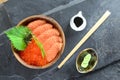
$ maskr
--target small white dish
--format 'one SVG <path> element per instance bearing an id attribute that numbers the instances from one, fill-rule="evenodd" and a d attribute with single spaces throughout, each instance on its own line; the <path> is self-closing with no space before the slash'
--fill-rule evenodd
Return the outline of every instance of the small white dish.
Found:
<path id="1" fill-rule="evenodd" d="M 71 28 L 76 31 L 81 31 L 86 27 L 87 23 L 86 19 L 85 18 L 82 14 L 82 11 L 79 11 L 78 13 L 71 18 L 70 23 Z"/>

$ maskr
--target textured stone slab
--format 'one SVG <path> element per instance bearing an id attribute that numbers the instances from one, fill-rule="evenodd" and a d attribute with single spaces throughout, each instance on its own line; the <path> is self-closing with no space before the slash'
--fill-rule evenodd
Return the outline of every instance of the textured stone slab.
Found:
<path id="1" fill-rule="evenodd" d="M 66 39 L 66 47 L 64 53 L 57 63 L 53 65 L 53 66 L 47 69 L 43 70 L 34 70 L 26 68 L 19 63 L 18 62 L 14 57 L 10 49 L 9 43 L 8 41 L 2 45 L 0 47 L 0 51 L 2 52 L 0 61 L 0 71 L 0 80 L 14 80 L 12 79 L 19 80 L 47 80 L 74 80 L 85 79 L 83 80 L 92 79 L 96 80 L 99 78 L 103 80 L 110 79 L 108 76 L 112 78 L 111 79 L 115 78 L 115 80 L 119 80 L 119 61 L 118 63 L 113 65 L 111 63 L 120 59 L 120 44 L 120 36 L 119 38 L 120 30 L 120 25 L 119 27 L 120 19 L 120 8 L 119 10 L 120 1 L 118 0 L 113 0 L 115 1 L 109 0 L 103 0 L 99 1 L 93 0 L 85 0 L 81 2 L 77 0 L 65 0 L 62 1 L 58 0 L 50 1 L 40 0 L 36 1 L 30 0 L 9 0 L 5 5 L 6 8 L 10 16 L 13 25 L 15 25 L 22 19 L 30 15 L 43 13 L 54 18 L 55 19 L 60 23 L 65 33 Z M 86 74 L 79 74 L 76 69 L 75 66 L 75 61 L 76 57 L 80 51 L 88 47 L 93 48 L 97 51 L 99 57 L 99 61 L 97 66 L 94 72 Z M 87 41 L 75 54 L 75 55 L 71 57 L 63 67 L 59 70 L 56 73 L 52 74 L 52 69 L 54 72 L 54 69 L 64 58 L 72 49 L 85 34 L 95 23 L 102 15 L 106 10 L 108 10 L 112 13 L 111 15 L 101 26 Z M 88 25 L 87 23 L 86 29 L 80 32 L 76 32 L 71 29 L 69 23 L 71 17 L 76 14 L 79 10 L 83 11 L 83 14 L 86 18 Z M 6 36 L 2 36 L 2 40 L 0 37 L 0 41 L 2 41 L 6 40 Z M 54 11 L 50 14 L 47 14 L 52 10 Z M 111 74 L 114 74 L 115 77 L 111 77 Z M 0 28 L 1 32 L 5 29 Z M 55 7 L 57 7 L 62 10 L 60 10 L 60 11 Z M 78 1 L 78 5 L 76 2 L 73 1 Z M 9 27 L 5 27 L 6 30 Z M 110 71 L 111 67 L 113 70 Z M 74 5 L 71 4 L 72 1 Z M 68 4 L 67 8 L 63 8 L 67 6 Z M 103 73 L 105 73 L 103 78 Z M 57 12 L 54 10 L 58 10 Z M 8 50 L 6 49 L 4 48 L 8 48 Z M 63 9 L 60 8 L 62 7 Z M 8 55 L 10 56 L 5 56 Z M 113 66 L 116 65 L 118 66 Z M 115 73 L 114 71 L 115 68 Z M 74 77 L 77 76 L 76 78 Z"/>

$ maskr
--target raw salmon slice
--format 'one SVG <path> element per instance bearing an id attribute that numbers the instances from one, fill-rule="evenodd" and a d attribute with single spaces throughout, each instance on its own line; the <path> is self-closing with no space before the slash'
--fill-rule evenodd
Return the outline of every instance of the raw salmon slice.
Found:
<path id="1" fill-rule="evenodd" d="M 52 47 L 51 45 L 51 48 L 47 51 L 46 52 L 46 58 L 48 62 L 51 62 L 56 56 L 61 49 L 62 47 L 62 43 L 54 43 Z"/>
<path id="2" fill-rule="evenodd" d="M 50 29 L 44 32 L 40 35 L 37 37 L 40 42 L 43 43 L 44 42 L 49 38 L 53 36 L 59 36 L 59 33 L 57 29 Z"/>
<path id="3" fill-rule="evenodd" d="M 53 26 L 51 24 L 47 23 L 45 24 L 44 24 L 40 26 L 39 26 L 33 30 L 33 34 L 35 34 L 37 36 L 46 31 L 47 30 L 52 29 Z"/>
<path id="4" fill-rule="evenodd" d="M 29 29 L 30 27 L 30 31 L 31 29 L 32 31 L 37 27 L 42 25 L 46 23 L 46 21 L 44 20 L 36 20 L 32 22 L 31 22 L 27 25 Z"/>
<path id="5" fill-rule="evenodd" d="M 43 43 L 43 44 L 45 51 L 46 51 L 51 48 L 52 45 L 57 42 L 61 42 L 62 44 L 62 38 L 58 36 L 53 36 L 49 38 Z"/>

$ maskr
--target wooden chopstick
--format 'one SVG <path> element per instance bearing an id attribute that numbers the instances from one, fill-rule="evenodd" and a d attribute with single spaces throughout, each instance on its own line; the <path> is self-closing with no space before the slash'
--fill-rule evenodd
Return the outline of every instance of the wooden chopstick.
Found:
<path id="1" fill-rule="evenodd" d="M 111 13 L 108 11 L 106 11 L 103 15 L 96 23 L 87 33 L 79 42 L 73 49 L 64 59 L 58 66 L 58 69 L 60 69 L 66 62 L 78 49 L 79 48 L 80 48 L 85 41 L 95 32 L 104 21 L 108 18 Z"/>

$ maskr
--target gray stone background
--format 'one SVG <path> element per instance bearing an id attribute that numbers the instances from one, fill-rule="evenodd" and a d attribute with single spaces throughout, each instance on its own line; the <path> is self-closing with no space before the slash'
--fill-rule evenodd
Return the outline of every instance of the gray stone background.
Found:
<path id="1" fill-rule="evenodd" d="M 3 5 L 0 5 L 0 80 L 120 80 L 120 28 L 120 10 L 119 6 L 120 4 L 120 0 L 9 0 L 8 2 Z M 6 37 L 3 33 L 6 30 L 11 27 L 16 25 L 22 19 L 32 15 L 36 15 L 37 14 L 41 14 L 46 15 L 52 17 L 59 22 L 63 29 L 66 37 L 66 46 L 63 54 L 59 60 L 54 65 L 49 68 L 43 70 L 39 70 L 29 69 L 23 66 L 17 61 L 13 55 L 10 47 L 10 43 Z M 76 57 L 81 50 L 85 49 L 86 48 L 94 48 L 97 52 L 99 59 L 99 61 L 94 71 L 91 72 L 87 74 L 82 74 L 78 73 L 75 67 L 75 61 Z M 82 47 L 78 49 L 78 50 L 67 62 L 60 70 L 56 70 L 57 65 L 59 64 L 72 49 L 87 32 L 96 22 L 103 14 L 108 9 L 111 13 L 110 17 L 104 22 L 101 26 L 86 42 Z M 69 22 L 71 17 L 78 13 L 78 11 L 82 11 L 87 21 L 87 24 L 86 29 L 80 32 L 73 31 L 70 27 Z"/>

